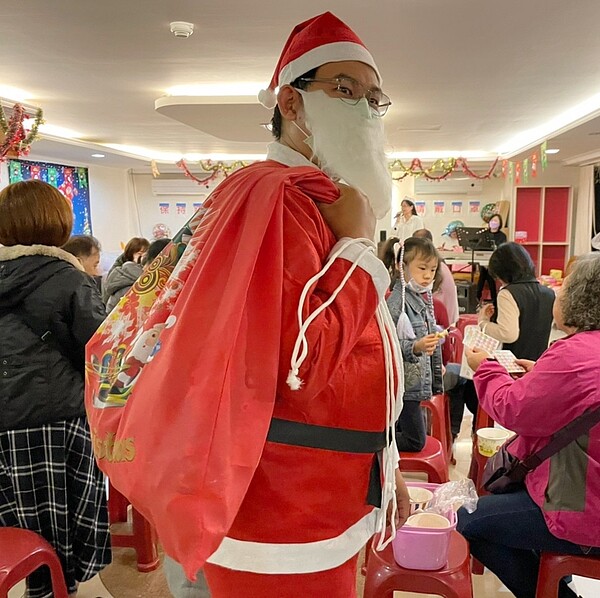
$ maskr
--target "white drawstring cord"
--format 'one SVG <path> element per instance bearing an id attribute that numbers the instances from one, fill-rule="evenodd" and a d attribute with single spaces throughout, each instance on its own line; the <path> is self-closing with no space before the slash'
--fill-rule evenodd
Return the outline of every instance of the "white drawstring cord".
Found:
<path id="1" fill-rule="evenodd" d="M 383 451 L 383 463 L 384 481 L 382 489 L 382 502 L 380 518 L 378 528 L 379 539 L 375 550 L 382 551 L 396 536 L 396 525 L 397 503 L 395 477 L 395 471 L 397 467 L 396 436 L 395 424 L 396 420 L 396 415 L 401 409 L 401 399 L 404 387 L 404 375 L 401 360 L 401 352 L 393 321 L 383 298 L 377 309 L 376 315 L 383 343 L 386 377 L 386 446 Z M 387 510 L 390 500 L 392 504 L 392 510 L 390 523 L 391 531 L 390 537 L 386 540 L 385 535 L 387 524 Z"/>
<path id="2" fill-rule="evenodd" d="M 363 256 L 370 252 L 375 253 L 375 244 L 367 239 L 350 239 L 338 248 L 331 256 L 323 268 L 306 283 L 300 297 L 297 314 L 299 327 L 299 331 L 291 357 L 291 368 L 286 381 L 291 390 L 299 390 L 303 384 L 298 375 L 301 366 L 308 354 L 308 343 L 306 337 L 307 330 L 310 325 L 335 299 L 359 264 Z M 340 254 L 348 247 L 354 244 L 367 245 L 354 261 L 351 267 L 327 301 L 320 305 L 303 323 L 303 307 L 309 292 L 316 281 L 326 273 Z"/>
<path id="3" fill-rule="evenodd" d="M 397 467 L 396 434 L 395 427 L 396 415 L 401 409 L 401 399 L 404 389 L 404 377 L 399 343 L 394 324 L 384 299 L 381 299 L 376 309 L 376 318 L 383 343 L 386 384 L 386 446 L 383 450 L 382 463 L 384 478 L 382 489 L 381 507 L 378 528 L 380 536 L 376 550 L 383 550 L 396 536 L 396 528 L 397 500 L 396 496 L 395 471 Z M 291 390 L 301 389 L 302 381 L 298 375 L 301 366 L 308 354 L 308 342 L 306 338 L 307 329 L 314 320 L 321 313 L 333 302 L 359 264 L 360 260 L 369 252 L 375 253 L 376 245 L 368 239 L 349 239 L 336 250 L 322 269 L 306 283 L 300 297 L 297 313 L 298 317 L 299 331 L 291 356 L 291 368 L 286 381 Z M 303 322 L 303 306 L 314 283 L 327 272 L 333 263 L 346 248 L 354 244 L 367 245 L 353 261 L 352 265 L 329 299 L 321 305 Z M 387 525 L 387 506 L 392 501 L 391 534 L 386 541 L 384 537 Z"/>

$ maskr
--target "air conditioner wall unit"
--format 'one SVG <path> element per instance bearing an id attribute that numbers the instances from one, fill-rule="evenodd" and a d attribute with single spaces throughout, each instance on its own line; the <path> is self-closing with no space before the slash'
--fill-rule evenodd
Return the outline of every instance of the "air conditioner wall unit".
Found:
<path id="1" fill-rule="evenodd" d="M 152 180 L 152 193 L 156 196 L 175 196 L 179 195 L 194 196 L 203 196 L 207 195 L 207 189 L 190 179 L 187 178 L 183 179 L 156 179 Z"/>
<path id="2" fill-rule="evenodd" d="M 432 181 L 422 178 L 415 179 L 414 195 L 480 195 L 482 192 L 482 181 L 477 179 L 469 178 L 460 178 L 456 179 L 450 178 L 440 181 Z"/>

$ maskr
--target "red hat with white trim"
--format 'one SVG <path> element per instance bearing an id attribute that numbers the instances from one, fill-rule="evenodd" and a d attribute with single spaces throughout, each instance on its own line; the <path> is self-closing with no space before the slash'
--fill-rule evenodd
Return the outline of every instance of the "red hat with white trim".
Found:
<path id="1" fill-rule="evenodd" d="M 267 108 L 273 109 L 276 104 L 276 89 L 293 81 L 307 72 L 329 62 L 352 61 L 359 61 L 373 67 L 381 83 L 381 77 L 373 58 L 363 43 L 353 31 L 343 22 L 330 12 L 326 12 L 310 19 L 296 26 L 290 35 L 283 49 L 268 88 L 259 92 L 258 97 L 261 104 Z"/>

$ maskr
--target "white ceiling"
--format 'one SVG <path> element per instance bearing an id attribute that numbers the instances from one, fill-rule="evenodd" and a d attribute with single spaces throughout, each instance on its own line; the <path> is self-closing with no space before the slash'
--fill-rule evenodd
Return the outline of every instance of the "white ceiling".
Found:
<path id="1" fill-rule="evenodd" d="M 510 156 L 546 135 L 543 129 L 527 134 L 521 142 L 513 140 L 524 132 L 538 128 L 600 92 L 600 2 L 596 0 L 505 0 L 501 2 L 474 0 L 381 0 L 374 2 L 344 0 L 287 2 L 224 0 L 203 3 L 195 0 L 105 0 L 98 2 L 81 0 L 30 0 L 0 3 L 0 83 L 27 91 L 32 98 L 27 103 L 42 106 L 48 124 L 69 128 L 82 134 L 78 145 L 59 146 L 48 140 L 36 143 L 32 154 L 90 163 L 93 144 L 117 144 L 142 148 L 149 157 L 190 153 L 263 153 L 268 136 L 260 125 L 270 114 L 259 105 L 205 103 L 155 111 L 155 102 L 173 85 L 224 83 L 267 83 L 284 42 L 294 24 L 329 9 L 354 28 L 375 56 L 393 105 L 385 119 L 391 152 L 449 151 L 456 156 L 471 151 L 495 153 L 504 148 Z M 557 138 L 551 145 L 564 141 L 558 159 L 565 160 L 600 150 L 599 123 L 592 123 Z M 169 22 L 176 20 L 192 21 L 197 28 L 189 39 L 176 39 L 169 31 Z M 105 165 L 134 168 L 145 163 L 105 150 Z"/>

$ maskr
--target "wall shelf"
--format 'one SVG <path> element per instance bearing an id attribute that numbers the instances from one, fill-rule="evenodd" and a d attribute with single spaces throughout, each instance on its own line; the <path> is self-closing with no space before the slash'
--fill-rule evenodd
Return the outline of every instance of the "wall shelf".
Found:
<path id="1" fill-rule="evenodd" d="M 570 256 L 570 248 L 572 212 L 572 191 L 571 187 L 558 186 L 554 187 L 516 187 L 515 191 L 514 210 L 515 215 L 512 231 L 513 239 L 516 231 L 523 231 L 527 233 L 527 240 L 522 244 L 530 254 L 536 268 L 536 275 L 548 274 L 551 269 L 559 269 L 564 272 L 568 260 Z"/>

